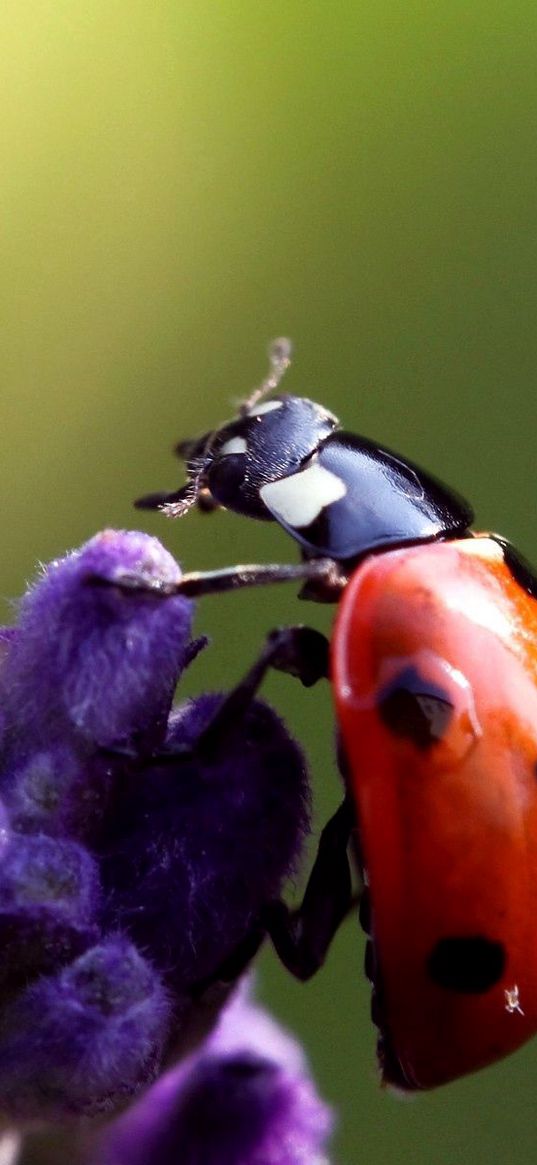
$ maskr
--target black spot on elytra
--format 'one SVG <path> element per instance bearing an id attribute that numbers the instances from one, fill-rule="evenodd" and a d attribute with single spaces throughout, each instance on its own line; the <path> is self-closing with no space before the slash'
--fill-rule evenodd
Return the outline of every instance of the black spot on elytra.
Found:
<path id="1" fill-rule="evenodd" d="M 492 540 L 496 542 L 502 549 L 504 560 L 512 576 L 519 585 L 532 597 L 537 598 L 537 575 L 535 570 L 527 560 L 505 539 L 497 535 L 492 535 Z"/>
<path id="2" fill-rule="evenodd" d="M 453 712 L 453 706 L 446 693 L 441 687 L 420 674 L 418 670 L 410 666 L 405 669 L 380 692 L 378 700 L 378 708 L 381 719 L 388 729 L 397 736 L 409 739 L 420 749 L 425 750 L 441 740 L 448 728 Z"/>
<path id="3" fill-rule="evenodd" d="M 501 943 L 479 936 L 448 937 L 439 940 L 429 956 L 427 963 L 427 970 L 430 977 L 438 986 L 463 994 L 481 994 L 489 990 L 502 978 L 506 960 L 505 949 Z"/>

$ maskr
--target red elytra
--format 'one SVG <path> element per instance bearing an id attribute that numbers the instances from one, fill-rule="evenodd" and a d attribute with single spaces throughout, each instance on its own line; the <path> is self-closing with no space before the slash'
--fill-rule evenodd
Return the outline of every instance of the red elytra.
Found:
<path id="1" fill-rule="evenodd" d="M 497 543 L 485 537 L 399 549 L 368 558 L 355 572 L 341 598 L 332 643 L 334 696 L 358 818 L 360 856 L 369 886 L 381 1030 L 379 1057 L 385 1079 L 411 1089 L 434 1087 L 484 1066 L 516 1049 L 537 1031 L 537 947 L 535 921 L 537 891 L 537 603 L 514 578 Z M 418 710 L 420 698 L 429 701 L 423 723 L 409 716 L 403 695 L 411 687 Z"/>

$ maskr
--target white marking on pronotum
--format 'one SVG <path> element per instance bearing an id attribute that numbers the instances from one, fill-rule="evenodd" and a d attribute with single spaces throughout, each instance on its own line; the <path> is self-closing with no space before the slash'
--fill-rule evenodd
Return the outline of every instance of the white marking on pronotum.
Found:
<path id="1" fill-rule="evenodd" d="M 271 401 L 267 401 L 248 411 L 248 416 L 254 417 L 262 415 L 281 408 L 284 402 L 277 400 L 273 400 Z"/>
<path id="2" fill-rule="evenodd" d="M 523 1016 L 525 1014 L 520 1004 L 519 993 L 519 989 L 517 984 L 515 984 L 512 989 L 505 989 L 505 1009 L 509 1014 L 513 1014 L 516 1012 Z"/>
<path id="3" fill-rule="evenodd" d="M 219 451 L 219 456 L 225 456 L 233 454 L 241 454 L 247 452 L 247 443 L 244 437 L 235 436 L 223 444 Z"/>
<path id="4" fill-rule="evenodd" d="M 260 496 L 269 509 L 283 522 L 295 528 L 307 527 L 316 519 L 324 508 L 344 497 L 347 491 L 344 481 L 317 462 L 313 462 L 310 466 L 301 472 L 265 485 L 260 490 Z"/>

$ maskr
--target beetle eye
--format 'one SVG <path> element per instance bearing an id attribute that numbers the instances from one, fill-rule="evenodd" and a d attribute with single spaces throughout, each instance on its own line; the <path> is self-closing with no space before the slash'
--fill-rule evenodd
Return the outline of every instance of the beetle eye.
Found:
<path id="1" fill-rule="evenodd" d="M 244 484 L 246 464 L 246 459 L 243 451 L 232 449 L 228 449 L 224 446 L 210 466 L 207 476 L 207 483 L 213 497 L 223 506 L 234 510 L 237 505 L 237 500 L 241 498 L 242 488 Z M 234 438 L 226 445 L 233 445 L 238 439 Z"/>

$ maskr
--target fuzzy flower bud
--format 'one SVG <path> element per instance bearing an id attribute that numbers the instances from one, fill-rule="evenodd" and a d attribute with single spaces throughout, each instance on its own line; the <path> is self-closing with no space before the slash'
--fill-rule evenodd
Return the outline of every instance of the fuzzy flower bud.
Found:
<path id="1" fill-rule="evenodd" d="M 101 898 L 97 864 L 87 851 L 74 842 L 49 838 L 44 835 L 25 835 L 13 832 L 1 851 L 0 860 L 0 990 L 21 987 L 37 974 L 48 971 L 67 962 L 98 939 Z"/>
<path id="2" fill-rule="evenodd" d="M 319 1098 L 300 1047 L 262 1008 L 252 1005 L 240 990 L 221 1016 L 218 1024 L 199 1051 L 166 1075 L 126 1114 L 117 1120 L 94 1147 L 90 1165 L 201 1165 L 329 1165 L 324 1150 L 334 1122 L 329 1107 Z"/>
<path id="3" fill-rule="evenodd" d="M 126 939 L 110 938 L 87 951 L 58 974 L 38 979 L 4 1010 L 0 1027 L 0 1097 L 11 1116 L 30 1120 L 37 1114 L 52 1121 L 72 1114 L 92 1115 L 113 1110 L 156 1076 L 170 1017 L 170 1003 L 155 971 Z"/>
<path id="4" fill-rule="evenodd" d="M 155 743 L 165 726 L 176 682 L 188 655 L 192 604 L 180 596 L 169 595 L 159 602 L 163 590 L 178 581 L 182 573 L 170 554 L 154 538 L 135 532 L 104 531 L 68 557 L 52 562 L 21 602 L 17 633 L 7 644 L 0 680 L 0 696 L 11 754 L 20 755 L 58 741 L 93 748 L 128 741 Z"/>

